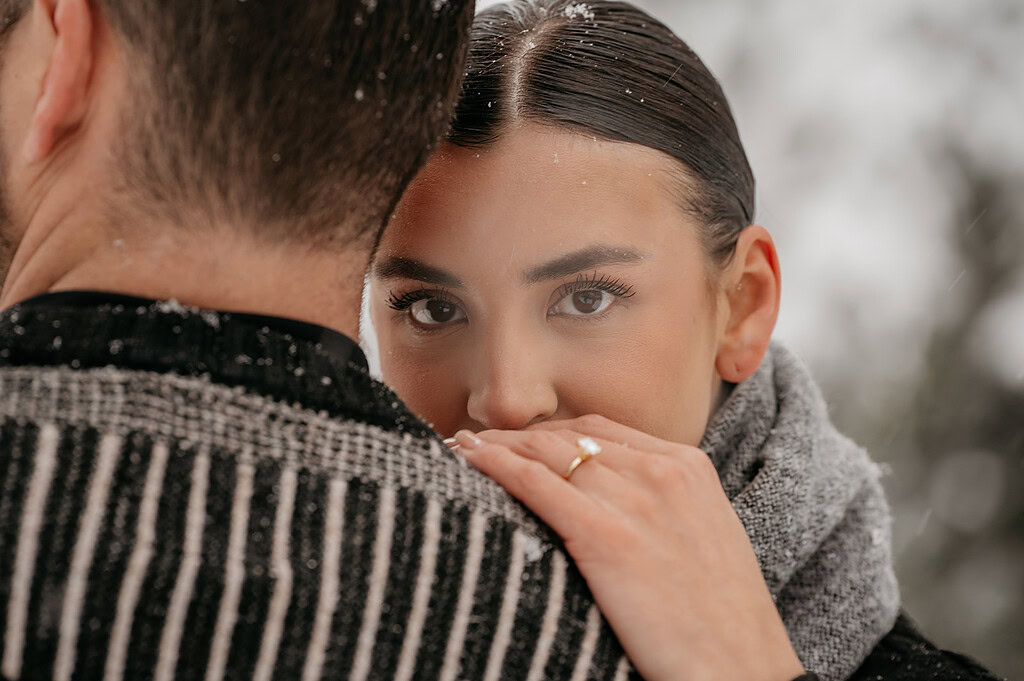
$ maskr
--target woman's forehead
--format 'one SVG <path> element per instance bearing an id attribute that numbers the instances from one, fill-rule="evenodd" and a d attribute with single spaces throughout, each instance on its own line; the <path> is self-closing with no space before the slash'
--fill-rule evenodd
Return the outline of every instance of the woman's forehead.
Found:
<path id="1" fill-rule="evenodd" d="M 549 230 L 606 230 L 639 222 L 677 222 L 684 219 L 674 192 L 674 163 L 659 153 L 634 145 L 596 140 L 579 134 L 531 125 L 519 127 L 488 148 L 471 149 L 445 145 L 431 160 L 403 198 L 396 214 L 395 230 L 415 230 L 420 238 L 443 238 L 445 234 L 476 229 L 507 231 L 515 227 L 529 232 L 531 227 Z"/>
<path id="2" fill-rule="evenodd" d="M 464 285 L 474 288 L 499 282 L 536 283 L 553 277 L 530 277 L 529 273 L 549 266 L 561 273 L 582 271 L 581 267 L 553 268 L 562 259 L 585 262 L 587 273 L 607 267 L 634 270 L 661 262 L 689 262 L 700 255 L 698 232 L 689 215 L 681 209 L 670 178 L 671 166 L 656 155 L 624 145 L 541 131 L 536 134 L 509 135 L 501 144 L 483 151 L 448 147 L 439 152 L 402 201 L 379 249 L 375 272 L 387 269 L 391 277 L 410 278 L 408 271 L 432 269 L 449 275 L 441 285 L 458 290 Z"/>
<path id="3" fill-rule="evenodd" d="M 519 122 L 492 144 L 483 147 L 469 148 L 445 143 L 430 160 L 422 176 L 429 182 L 435 182 L 453 174 L 465 173 L 488 178 L 494 177 L 521 182 L 573 181 L 572 175 L 601 177 L 632 178 L 652 178 L 672 170 L 676 162 L 660 152 L 639 145 L 602 139 L 588 134 L 554 126 Z"/>

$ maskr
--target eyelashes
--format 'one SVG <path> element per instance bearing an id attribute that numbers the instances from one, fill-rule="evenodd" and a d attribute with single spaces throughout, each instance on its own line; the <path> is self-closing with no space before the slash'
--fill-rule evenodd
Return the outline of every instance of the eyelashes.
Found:
<path id="1" fill-rule="evenodd" d="M 595 272 L 591 274 L 578 274 L 576 279 L 560 286 L 557 290 L 558 299 L 583 291 L 594 290 L 604 291 L 617 298 L 628 299 L 635 295 L 634 288 L 619 279 Z M 406 311 L 416 303 L 423 300 L 436 300 L 454 305 L 458 304 L 448 289 L 436 289 L 421 288 L 402 292 L 390 292 L 387 302 L 388 306 L 395 311 L 402 312 Z"/>
<path id="2" fill-rule="evenodd" d="M 452 297 L 449 291 L 444 289 L 438 290 L 434 290 L 423 288 L 400 293 L 391 292 L 388 299 L 387 303 L 390 308 L 399 312 L 407 310 L 414 304 L 422 300 L 433 299 L 448 303 L 453 303 Z"/>
<path id="3" fill-rule="evenodd" d="M 622 299 L 633 297 L 635 293 L 633 287 L 615 278 L 595 272 L 591 275 L 579 274 L 574 281 L 565 284 L 558 289 L 561 298 L 581 291 L 592 290 L 600 290 Z"/>

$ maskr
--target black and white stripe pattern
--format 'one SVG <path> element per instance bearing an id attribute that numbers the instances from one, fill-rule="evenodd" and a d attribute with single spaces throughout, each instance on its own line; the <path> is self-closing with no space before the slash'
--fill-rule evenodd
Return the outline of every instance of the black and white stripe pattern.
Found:
<path id="1" fill-rule="evenodd" d="M 435 500 L 431 499 L 427 502 L 419 569 L 415 581 L 415 588 L 410 613 L 407 621 L 404 638 L 394 677 L 395 681 L 410 681 L 413 676 L 416 658 L 424 632 L 424 626 L 427 616 L 431 593 L 433 587 L 438 557 L 438 550 L 441 537 L 441 524 L 442 506 Z"/>
<path id="2" fill-rule="evenodd" d="M 340 596 L 338 585 L 339 580 L 341 545 L 341 533 L 344 527 L 344 516 L 342 512 L 346 486 L 341 480 L 332 480 L 330 484 L 330 493 L 326 511 L 327 518 L 323 547 L 320 595 L 313 622 L 313 628 L 302 676 L 302 681 L 316 681 L 321 678 L 331 624 Z"/>
<path id="3" fill-rule="evenodd" d="M 616 681 L 633 673 L 613 635 L 599 615 L 580 576 L 537 523 L 504 493 L 433 442 L 311 413 L 193 379 L 112 371 L 0 369 L 0 542 L 0 611 L 4 612 L 0 662 L 4 679 L 211 681 L 234 679 L 317 681 L 344 677 L 354 681 L 442 679 Z M 242 428 L 236 416 L 256 404 L 264 420 Z"/>
<path id="4" fill-rule="evenodd" d="M 133 618 L 140 597 L 142 582 L 152 556 L 155 539 L 158 502 L 165 475 L 169 449 L 166 444 L 160 443 L 154 447 L 144 487 L 138 522 L 135 544 L 129 566 L 122 582 L 104 675 L 105 681 L 119 681 L 123 679 Z"/>
<path id="5" fill-rule="evenodd" d="M 192 598 L 196 578 L 200 567 L 210 460 L 208 452 L 200 452 L 194 458 L 188 504 L 184 520 L 185 530 L 182 559 L 177 571 L 166 619 L 161 634 L 154 681 L 173 681 L 189 604 Z"/>
<path id="6" fill-rule="evenodd" d="M 192 444 L 230 453 L 259 448 L 261 458 L 281 464 L 286 461 L 297 467 L 400 489 L 411 489 L 433 497 L 467 504 L 489 516 L 499 516 L 535 535 L 544 533 L 532 515 L 494 483 L 448 452 L 437 439 L 415 438 L 401 432 L 354 421 L 347 421 L 200 378 L 107 368 L 83 370 L 60 367 L 5 367 L 0 373 L 0 416 L 38 423 L 80 424 L 101 432 L 141 432 L 171 440 L 182 437 Z"/>
<path id="7" fill-rule="evenodd" d="M 297 475 L 295 469 L 287 468 L 281 472 L 280 489 L 273 536 L 272 570 L 276 581 L 264 630 L 254 676 L 254 681 L 270 681 L 276 662 L 282 636 L 285 618 L 292 594 L 293 571 L 289 556 L 289 547 L 297 483 Z"/>
<path id="8" fill-rule="evenodd" d="M 21 674 L 30 592 L 44 518 L 44 507 L 54 473 L 57 466 L 58 429 L 51 424 L 41 428 L 38 445 L 34 452 L 34 464 L 23 508 L 13 563 L 14 567 L 11 584 L 8 590 L 7 615 L 1 672 L 10 679 L 17 679 Z M 27 448 L 20 451 L 22 467 L 32 451 Z M 4 449 L 14 447 L 13 443 L 3 442 Z"/>

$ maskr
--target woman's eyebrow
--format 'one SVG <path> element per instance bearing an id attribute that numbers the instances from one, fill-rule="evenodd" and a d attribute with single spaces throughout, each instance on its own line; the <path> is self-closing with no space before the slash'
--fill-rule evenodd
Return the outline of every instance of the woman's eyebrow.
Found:
<path id="1" fill-rule="evenodd" d="M 411 259 L 396 257 L 390 257 L 377 262 L 373 268 L 373 272 L 376 277 L 383 280 L 408 279 L 443 287 L 452 288 L 464 288 L 463 282 L 456 276 L 442 269 Z"/>
<path id="2" fill-rule="evenodd" d="M 630 248 L 597 244 L 567 254 L 525 271 L 522 276 L 524 284 L 531 285 L 554 279 L 560 279 L 596 267 L 611 265 L 624 265 L 637 264 L 648 258 L 648 254 Z"/>

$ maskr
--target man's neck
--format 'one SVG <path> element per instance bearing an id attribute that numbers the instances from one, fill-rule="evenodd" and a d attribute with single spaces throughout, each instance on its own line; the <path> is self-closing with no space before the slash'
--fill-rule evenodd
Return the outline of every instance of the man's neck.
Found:
<path id="1" fill-rule="evenodd" d="M 355 249 L 347 253 L 308 250 L 297 247 L 260 243 L 237 230 L 207 228 L 195 231 L 169 226 L 159 229 L 151 227 L 113 238 L 108 234 L 94 240 L 73 239 L 73 249 L 65 248 L 67 242 L 57 233 L 42 241 L 32 254 L 18 253 L 0 296 L 0 307 L 4 308 L 43 293 L 77 290 L 101 291 L 176 302 L 200 308 L 290 318 L 323 326 L 356 338 L 358 330 L 359 306 L 367 255 Z M 79 255 L 78 259 L 69 257 L 69 251 Z"/>

